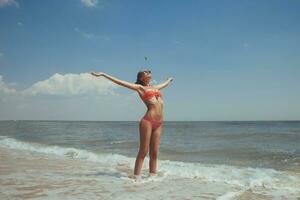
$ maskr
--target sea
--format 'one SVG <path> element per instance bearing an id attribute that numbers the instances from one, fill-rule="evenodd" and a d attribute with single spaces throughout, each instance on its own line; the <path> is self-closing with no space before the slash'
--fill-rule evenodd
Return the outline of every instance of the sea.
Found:
<path id="1" fill-rule="evenodd" d="M 157 167 L 158 176 L 149 176 L 149 154 L 144 160 L 141 179 L 135 180 L 129 177 L 133 174 L 135 161 L 139 148 L 139 121 L 51 121 L 9 120 L 0 122 L 0 199 L 132 199 L 193 199 L 300 199 L 300 121 L 165 121 L 162 130 Z"/>

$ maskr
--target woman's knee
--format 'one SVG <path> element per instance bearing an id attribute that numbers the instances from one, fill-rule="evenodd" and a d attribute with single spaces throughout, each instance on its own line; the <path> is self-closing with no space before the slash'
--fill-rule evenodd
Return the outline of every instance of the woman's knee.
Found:
<path id="1" fill-rule="evenodd" d="M 144 150 L 140 150 L 138 154 L 139 157 L 141 158 L 145 158 L 147 156 L 148 152 L 148 150 L 146 149 L 142 149 Z"/>
<path id="2" fill-rule="evenodd" d="M 150 158 L 151 159 L 157 159 L 158 157 L 158 152 L 159 154 L 158 150 L 152 150 L 152 152 L 151 150 L 149 154 Z"/>

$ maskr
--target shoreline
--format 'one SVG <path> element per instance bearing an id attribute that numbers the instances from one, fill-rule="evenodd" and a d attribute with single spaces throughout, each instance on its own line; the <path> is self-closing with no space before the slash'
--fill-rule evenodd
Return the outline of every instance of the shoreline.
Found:
<path id="1" fill-rule="evenodd" d="M 256 193 L 256 188 L 242 189 L 237 185 L 229 185 L 219 182 L 210 181 L 199 179 L 185 178 L 161 177 L 145 180 L 144 182 L 135 184 L 124 175 L 133 171 L 127 167 L 117 166 L 117 171 L 107 171 L 107 166 L 102 166 L 98 163 L 84 160 L 70 158 L 47 154 L 37 153 L 0 147 L 0 199 L 29 199 L 33 198 L 38 199 L 104 199 L 150 199 L 162 197 L 166 199 L 239 199 L 243 200 L 250 199 L 255 199 L 268 200 L 274 198 L 268 194 Z M 143 169 L 144 173 L 147 169 Z M 293 197 L 289 199 L 297 199 Z"/>

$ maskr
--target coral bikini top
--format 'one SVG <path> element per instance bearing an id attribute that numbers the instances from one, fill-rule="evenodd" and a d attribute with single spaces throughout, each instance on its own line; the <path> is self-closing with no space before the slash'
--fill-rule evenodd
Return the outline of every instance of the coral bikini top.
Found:
<path id="1" fill-rule="evenodd" d="M 157 91 L 146 91 L 142 97 L 142 100 L 145 101 L 149 100 L 150 99 L 154 96 L 158 97 L 162 97 L 162 95 L 160 91 L 159 90 Z"/>

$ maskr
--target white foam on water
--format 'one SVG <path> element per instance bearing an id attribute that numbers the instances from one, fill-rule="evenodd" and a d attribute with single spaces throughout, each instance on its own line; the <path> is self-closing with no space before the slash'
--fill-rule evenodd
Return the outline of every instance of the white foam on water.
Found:
<path id="1" fill-rule="evenodd" d="M 298 176 L 296 177 L 285 172 L 278 171 L 273 169 L 263 168 L 251 168 L 239 167 L 223 165 L 212 165 L 196 163 L 188 163 L 172 161 L 160 161 L 160 168 L 169 172 L 169 175 L 174 177 L 177 176 L 188 178 L 199 179 L 209 182 L 223 182 L 232 185 L 248 188 L 254 188 L 261 187 L 269 189 L 276 189 L 291 190 L 295 191 L 300 192 L 300 177 Z"/>
<path id="2" fill-rule="evenodd" d="M 221 196 L 217 197 L 217 199 L 215 200 L 229 200 L 233 199 L 238 196 L 244 192 L 244 190 L 240 191 L 234 192 L 228 192 Z"/>
<path id="3" fill-rule="evenodd" d="M 185 178 L 195 181 L 199 181 L 203 183 L 212 183 L 228 185 L 232 188 L 239 188 L 239 190 L 228 191 L 219 197 L 219 199 L 230 199 L 234 198 L 244 191 L 248 189 L 258 193 L 267 193 L 279 195 L 300 195 L 300 175 L 295 174 L 291 174 L 287 172 L 264 168 L 249 168 L 224 165 L 211 165 L 200 163 L 192 163 L 164 160 L 158 160 L 158 176 L 154 177 L 148 177 L 144 174 L 142 175 L 142 179 L 134 183 L 139 184 L 154 182 L 156 183 Z M 48 146 L 39 144 L 20 141 L 13 138 L 0 136 L 0 147 L 21 150 L 46 154 L 53 154 L 70 158 L 86 160 L 99 163 L 105 167 L 115 167 L 114 169 L 118 170 L 118 166 L 126 166 L 121 170 L 120 180 L 131 182 L 135 180 L 128 178 L 128 170 L 132 170 L 136 158 L 132 158 L 117 154 L 98 154 L 85 150 L 73 148 L 67 148 L 56 146 Z M 148 165 L 148 159 L 144 159 L 144 165 Z"/>
<path id="4" fill-rule="evenodd" d="M 113 141 L 109 143 L 111 144 L 120 144 L 128 142 L 127 140 L 121 140 L 119 141 Z"/>
<path id="5" fill-rule="evenodd" d="M 163 181 L 167 177 L 167 173 L 163 171 L 161 171 L 157 172 L 157 175 L 153 176 L 148 175 L 144 174 L 141 174 L 140 178 L 135 179 L 131 177 L 128 177 L 127 174 L 123 174 L 124 176 L 120 178 L 127 181 L 128 181 L 135 184 L 141 184 L 151 182 L 159 182 Z"/>
<path id="6" fill-rule="evenodd" d="M 25 142 L 17 140 L 13 138 L 10 138 L 1 136 L 0 139 L 0 147 L 4 147 L 12 149 L 23 150 L 34 152 L 47 154 L 51 154 L 68 157 L 71 158 L 79 159 L 102 163 L 104 165 L 115 165 L 128 164 L 133 161 L 132 160 L 132 159 L 122 155 L 118 154 L 98 154 L 85 150 L 73 148 L 69 148 L 56 146 L 48 146 L 36 143 Z"/>

